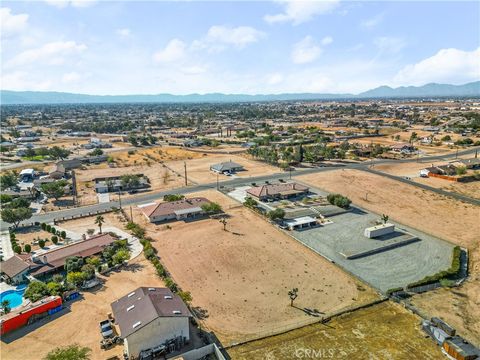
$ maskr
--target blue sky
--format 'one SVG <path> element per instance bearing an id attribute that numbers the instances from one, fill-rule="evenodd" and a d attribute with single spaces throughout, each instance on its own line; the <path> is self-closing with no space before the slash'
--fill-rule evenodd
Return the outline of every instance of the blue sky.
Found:
<path id="1" fill-rule="evenodd" d="M 480 79 L 480 2 L 441 1 L 363 2 L 330 0 L 326 1 L 273 1 L 199 2 L 129 1 L 51 0 L 45 1 L 3 1 L 1 11 L 1 84 L 2 89 L 64 91 L 94 94 L 201 93 L 216 92 L 235 93 L 330 92 L 360 92 L 381 85 L 420 85 L 431 82 L 460 84 Z"/>

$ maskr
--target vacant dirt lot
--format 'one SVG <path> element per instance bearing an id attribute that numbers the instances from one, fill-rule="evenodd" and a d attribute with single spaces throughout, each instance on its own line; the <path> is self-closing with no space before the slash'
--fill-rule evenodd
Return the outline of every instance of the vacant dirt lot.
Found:
<path id="1" fill-rule="evenodd" d="M 187 169 L 187 175 L 189 180 L 196 183 L 204 183 L 215 182 L 217 178 L 217 174 L 210 170 L 210 166 L 221 162 L 232 161 L 244 166 L 245 171 L 241 171 L 235 174 L 235 176 L 242 177 L 247 177 L 272 174 L 281 171 L 277 168 L 267 164 L 255 161 L 239 155 L 223 154 L 208 154 L 204 153 L 201 157 L 186 161 Z M 170 161 L 166 163 L 169 168 L 180 174 L 184 175 L 184 161 Z M 220 175 L 219 180 L 225 180 L 230 178 L 224 175 Z"/>
<path id="2" fill-rule="evenodd" d="M 426 338 L 419 326 L 421 319 L 398 305 L 390 302 L 386 302 L 377 305 L 335 318 L 326 324 L 315 324 L 280 335 L 242 345 L 228 350 L 233 360 L 241 360 L 266 359 L 273 360 L 318 358 L 345 359 L 373 359 L 377 360 L 390 359 L 400 360 L 415 359 L 444 359 L 439 347 L 430 339 Z M 314 354 L 319 354 L 315 358 Z"/>
<path id="3" fill-rule="evenodd" d="M 92 349 L 92 359 L 104 359 L 116 355 L 120 357 L 123 351 L 123 346 L 117 346 L 107 351 L 100 349 L 101 336 L 99 332 L 99 322 L 107 318 L 107 313 L 111 312 L 110 303 L 140 286 L 164 286 L 163 281 L 156 275 L 153 266 L 141 255 L 132 261 L 128 268 L 118 272 L 114 272 L 103 278 L 104 282 L 104 287 L 91 292 L 83 292 L 83 298 L 68 304 L 69 308 L 63 311 L 56 317 L 45 323 L 41 322 L 25 328 L 6 337 L 2 337 L 1 348 L 1 358 L 7 360 L 37 360 L 42 358 L 51 350 L 56 347 L 77 343 Z"/>
<path id="4" fill-rule="evenodd" d="M 374 169 L 380 171 L 399 176 L 406 176 L 411 177 L 414 181 L 428 185 L 432 187 L 439 188 L 448 191 L 456 192 L 468 196 L 475 198 L 480 198 L 480 181 L 469 182 L 467 183 L 454 182 L 432 177 L 428 178 L 423 178 L 419 177 L 420 170 L 433 164 L 431 163 L 407 162 L 409 163 L 396 163 L 375 165 Z M 448 162 L 436 162 L 432 165 L 443 165 L 448 164 Z M 470 154 L 469 158 L 471 158 Z"/>
<path id="5" fill-rule="evenodd" d="M 379 214 L 388 214 L 392 219 L 404 224 L 468 248 L 470 252 L 470 268 L 471 278 L 461 287 L 454 290 L 443 290 L 418 296 L 418 305 L 432 316 L 436 316 L 448 319 L 454 326 L 466 331 L 462 333 L 473 340 L 478 337 L 478 325 L 473 324 L 480 324 L 480 309 L 478 297 L 480 272 L 480 248 L 479 241 L 480 227 L 479 223 L 480 215 L 480 208 L 473 205 L 467 204 L 376 175 L 353 170 L 338 170 L 321 174 L 298 177 L 303 181 L 331 192 L 339 192 L 351 198 L 353 202 L 364 208 Z M 364 199 L 368 192 L 368 202 Z"/>
<path id="6" fill-rule="evenodd" d="M 146 220 L 141 220 L 147 227 L 147 234 L 154 239 L 153 245 L 158 251 L 162 261 L 182 289 L 192 292 L 194 305 L 209 312 L 204 324 L 216 333 L 223 342 L 228 343 L 252 337 L 263 332 L 311 320 L 302 310 L 289 306 L 288 290 L 299 287 L 299 296 L 295 304 L 300 308 L 306 307 L 328 313 L 376 298 L 376 294 L 327 261 L 301 245 L 247 209 L 240 206 L 234 206 L 232 200 L 210 191 L 191 195 L 206 196 L 222 205 L 230 217 L 227 221 L 226 232 L 218 220 L 210 219 L 189 222 L 173 222 L 166 225 L 146 224 Z"/>

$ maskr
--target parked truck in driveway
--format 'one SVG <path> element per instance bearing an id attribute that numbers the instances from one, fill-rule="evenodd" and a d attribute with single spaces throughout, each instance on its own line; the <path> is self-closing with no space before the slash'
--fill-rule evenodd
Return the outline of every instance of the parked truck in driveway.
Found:
<path id="1" fill-rule="evenodd" d="M 114 334 L 113 328 L 111 324 L 110 320 L 105 320 L 100 322 L 100 331 L 103 338 L 109 338 L 113 336 Z"/>

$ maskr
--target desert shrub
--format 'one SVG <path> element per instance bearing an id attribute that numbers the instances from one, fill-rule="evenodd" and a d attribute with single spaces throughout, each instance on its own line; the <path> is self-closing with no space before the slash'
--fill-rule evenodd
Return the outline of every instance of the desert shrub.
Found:
<path id="1" fill-rule="evenodd" d="M 327 201 L 331 204 L 337 206 L 341 208 L 347 209 L 350 207 L 351 201 L 349 198 L 344 196 L 340 194 L 329 194 L 327 197 Z"/>

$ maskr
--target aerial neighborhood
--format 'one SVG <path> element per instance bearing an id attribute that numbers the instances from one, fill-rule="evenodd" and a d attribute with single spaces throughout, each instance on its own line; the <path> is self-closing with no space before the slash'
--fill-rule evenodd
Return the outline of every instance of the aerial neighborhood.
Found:
<path id="1" fill-rule="evenodd" d="M 1 7 L 0 168 L 0 360 L 286 360 L 331 359 L 356 360 L 480 360 L 480 1 L 342 1 L 336 0 L 228 1 L 118 1 L 72 0 L 20 1 L 4 0 Z"/>
<path id="2" fill-rule="evenodd" d="M 2 210 L 1 277 L 3 354 L 13 354 L 59 327 L 65 330 L 58 348 L 79 330 L 78 346 L 90 349 L 95 358 L 149 359 L 154 358 L 215 359 L 250 358 L 252 351 L 275 351 L 266 339 L 285 336 L 285 346 L 292 346 L 302 326 L 341 320 L 340 315 L 374 324 L 393 314 L 409 325 L 408 332 L 400 327 L 388 330 L 401 333 L 399 343 L 413 339 L 414 351 L 474 359 L 478 351 L 478 331 L 462 322 L 463 314 L 440 309 L 436 304 L 447 303 L 454 293 L 462 293 L 466 302 L 473 301 L 476 253 L 473 245 L 478 233 L 480 162 L 479 103 L 471 100 L 409 102 L 393 100 L 358 103 L 353 116 L 350 104 L 303 102 L 287 113 L 290 103 L 261 103 L 230 106 L 204 105 L 189 113 L 188 122 L 175 105 L 84 105 L 73 108 L 61 106 L 68 114 L 63 122 L 57 106 L 26 110 L 13 105 L 5 107 L 2 130 Z M 38 139 L 19 154 L 19 134 L 25 127 Z M 439 341 L 430 319 L 437 318 L 453 330 Z M 236 118 L 236 108 L 266 114 L 260 123 L 256 117 Z M 90 107 L 106 112 L 106 118 L 90 118 L 85 114 Z M 351 341 L 341 332 L 330 335 L 340 341 Z M 121 122 L 113 128 L 107 117 L 115 115 Z M 376 352 L 374 343 L 364 342 L 367 351 Z M 145 120 L 143 115 L 147 109 L 156 115 Z M 199 113 L 216 114 L 199 121 Z M 49 350 L 37 343 L 35 352 Z M 81 320 L 84 324 L 80 330 L 73 324 Z M 379 325 L 370 325 L 381 336 Z"/>

